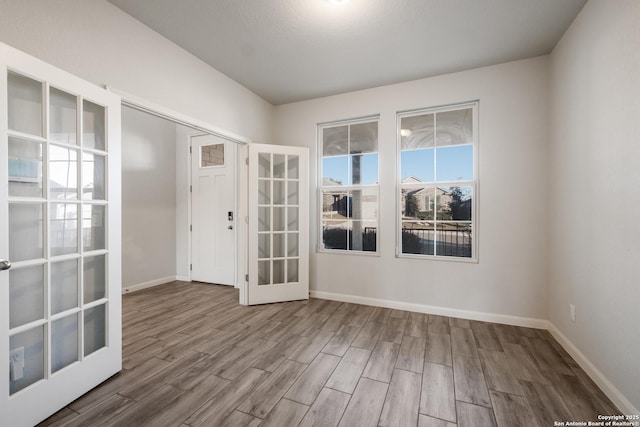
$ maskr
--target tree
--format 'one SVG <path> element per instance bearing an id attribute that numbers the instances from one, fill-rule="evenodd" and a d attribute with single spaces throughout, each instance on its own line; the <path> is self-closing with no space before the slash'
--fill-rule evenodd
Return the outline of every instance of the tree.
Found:
<path id="1" fill-rule="evenodd" d="M 407 193 L 406 201 L 405 214 L 408 217 L 412 217 L 417 216 L 419 207 L 418 201 L 415 195 L 410 193 Z"/>

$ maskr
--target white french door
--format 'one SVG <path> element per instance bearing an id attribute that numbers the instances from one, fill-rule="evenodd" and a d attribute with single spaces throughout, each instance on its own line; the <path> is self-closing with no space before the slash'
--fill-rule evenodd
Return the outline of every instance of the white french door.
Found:
<path id="1" fill-rule="evenodd" d="M 272 145 L 249 144 L 248 198 L 249 222 L 248 269 L 249 273 L 247 303 L 251 305 L 294 300 L 307 299 L 309 294 L 308 269 L 309 242 L 308 211 L 309 193 L 308 170 L 308 149 L 304 148 Z"/>
<path id="2" fill-rule="evenodd" d="M 218 284 L 231 285 L 236 284 L 236 162 L 236 143 L 214 135 L 203 135 L 191 137 L 192 222 L 191 233 L 192 256 L 191 263 L 191 280 Z"/>
<path id="3" fill-rule="evenodd" d="M 28 426 L 36 424 L 121 370 L 120 103 L 120 98 L 100 88 L 5 45 L 0 43 L 0 258 L 10 261 L 11 267 L 0 272 L 0 353 L 6 362 L 0 364 L 0 419 L 3 425 Z"/>

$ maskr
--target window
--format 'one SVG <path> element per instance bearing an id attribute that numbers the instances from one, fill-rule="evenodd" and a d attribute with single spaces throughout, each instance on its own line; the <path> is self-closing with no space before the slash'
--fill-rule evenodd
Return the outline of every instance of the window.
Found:
<path id="1" fill-rule="evenodd" d="M 401 256 L 416 256 L 476 259 L 475 236 L 476 232 L 475 213 L 477 172 L 475 166 L 477 138 L 477 103 L 401 113 L 398 115 L 399 166 L 400 170 L 399 197 L 399 252 Z"/>
<path id="2" fill-rule="evenodd" d="M 319 159 L 320 199 L 319 203 L 321 220 L 319 241 L 321 250 L 364 252 L 377 252 L 378 244 L 378 117 L 355 121 L 319 125 Z"/>

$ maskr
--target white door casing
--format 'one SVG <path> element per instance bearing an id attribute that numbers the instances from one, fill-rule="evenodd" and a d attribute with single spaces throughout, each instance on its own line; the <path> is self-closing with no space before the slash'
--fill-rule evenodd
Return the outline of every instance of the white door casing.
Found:
<path id="1" fill-rule="evenodd" d="M 214 135 L 200 135 L 191 137 L 191 175 L 192 195 L 191 262 L 192 266 L 191 279 L 197 281 L 228 285 L 236 285 L 237 226 L 236 191 L 236 143 Z"/>
<path id="2" fill-rule="evenodd" d="M 6 362 L 0 364 L 0 418 L 4 424 L 18 427 L 36 424 L 121 370 L 122 356 L 121 330 L 120 97 L 10 47 L 0 43 L 0 258 L 14 258 L 12 269 L 0 272 L 0 352 Z"/>
<path id="3" fill-rule="evenodd" d="M 248 148 L 249 154 L 248 191 L 248 266 L 249 276 L 246 299 L 242 302 L 251 305 L 305 299 L 309 297 L 308 267 L 309 245 L 308 205 L 309 201 L 308 148 L 257 144 L 250 144 Z"/>

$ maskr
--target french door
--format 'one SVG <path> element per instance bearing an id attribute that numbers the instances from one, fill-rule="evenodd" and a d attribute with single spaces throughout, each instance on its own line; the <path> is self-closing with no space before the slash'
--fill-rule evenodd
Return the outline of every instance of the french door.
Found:
<path id="1" fill-rule="evenodd" d="M 249 216 L 249 253 L 248 305 L 307 299 L 309 294 L 308 269 L 309 242 L 308 213 L 309 192 L 308 171 L 308 149 L 304 148 L 272 145 L 249 144 L 248 198 Z"/>
<path id="2" fill-rule="evenodd" d="M 0 43 L 0 258 L 7 260 L 0 272 L 0 352 L 6 360 L 0 364 L 0 419 L 3 425 L 18 426 L 34 425 L 121 370 L 120 131 L 120 99 L 113 94 Z"/>

